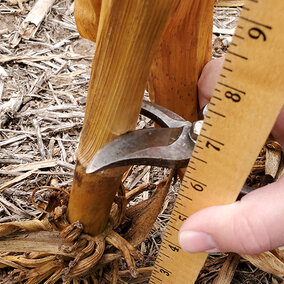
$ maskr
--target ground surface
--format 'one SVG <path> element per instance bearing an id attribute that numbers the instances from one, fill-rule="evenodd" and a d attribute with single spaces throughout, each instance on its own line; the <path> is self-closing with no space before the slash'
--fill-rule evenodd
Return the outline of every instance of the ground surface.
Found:
<path id="1" fill-rule="evenodd" d="M 84 116 L 84 107 L 90 73 L 92 58 L 94 53 L 95 45 L 79 36 L 75 24 L 73 16 L 73 2 L 68 0 L 55 2 L 33 37 L 17 42 L 19 29 L 23 21 L 33 6 L 35 1 L 27 1 L 1 0 L 0 5 L 0 162 L 0 223 L 34 218 L 40 214 L 31 203 L 31 192 L 36 188 L 42 185 L 50 185 L 70 189 L 75 161 L 75 153 Z M 219 57 L 225 52 L 230 42 L 233 29 L 236 25 L 236 19 L 240 12 L 240 8 L 215 8 L 213 47 L 213 57 Z M 138 265 L 145 266 L 152 266 L 175 199 L 177 185 L 168 195 L 161 213 L 149 237 L 140 247 L 141 252 L 145 255 L 145 259 Z M 237 269 L 232 283 L 282 283 L 274 277 L 255 268 L 246 261 L 241 260 Z M 130 178 L 126 181 L 127 187 L 132 188 L 141 183 L 150 182 L 156 182 L 164 176 L 167 170 L 141 166 L 135 168 Z M 216 254 L 209 257 L 205 267 L 200 276 L 198 283 L 212 283 L 227 255 L 222 254 Z M 143 119 L 138 123 L 140 128 L 144 127 L 150 121 Z M 146 279 L 139 279 L 128 283 L 146 283 Z M 138 198 L 147 199 L 149 193 L 145 192 Z"/>

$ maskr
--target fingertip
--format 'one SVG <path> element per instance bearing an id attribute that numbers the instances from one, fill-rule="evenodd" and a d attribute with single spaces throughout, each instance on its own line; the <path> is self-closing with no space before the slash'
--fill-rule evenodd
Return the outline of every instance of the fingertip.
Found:
<path id="1" fill-rule="evenodd" d="M 199 243 L 193 237 L 192 245 L 195 244 L 195 253 L 199 247 L 200 251 L 208 249 L 205 243 L 210 238 L 214 243 L 218 251 L 227 252 L 233 252 L 245 254 L 257 254 L 284 245 L 284 229 L 282 225 L 284 221 L 284 206 L 283 202 L 284 198 L 283 181 L 270 185 L 258 190 L 252 194 L 249 194 L 242 200 L 229 205 L 217 206 L 206 208 L 194 214 L 185 221 L 180 230 L 183 235 L 186 232 L 199 232 L 207 235 L 206 241 L 204 235 L 200 238 Z M 180 238 L 182 244 L 189 252 L 194 250 L 189 246 L 184 245 L 186 238 Z"/>

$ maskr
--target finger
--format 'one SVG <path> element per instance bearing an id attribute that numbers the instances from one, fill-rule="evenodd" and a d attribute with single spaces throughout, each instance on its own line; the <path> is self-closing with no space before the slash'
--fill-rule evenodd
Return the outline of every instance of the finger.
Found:
<path id="1" fill-rule="evenodd" d="M 212 96 L 214 92 L 215 86 L 218 80 L 220 72 L 221 72 L 225 57 L 221 57 L 219 58 L 211 61 L 207 63 L 203 69 L 200 77 L 198 83 L 199 104 L 201 108 L 209 102 L 211 97 Z"/>
<path id="2" fill-rule="evenodd" d="M 243 254 L 257 254 L 284 245 L 284 183 L 284 178 L 278 182 L 268 185 L 253 192 L 244 197 L 241 201 L 229 205 L 209 207 L 198 212 L 187 219 L 180 229 L 179 238 L 180 244 L 183 249 L 188 252 L 211 251 L 228 251 Z"/>

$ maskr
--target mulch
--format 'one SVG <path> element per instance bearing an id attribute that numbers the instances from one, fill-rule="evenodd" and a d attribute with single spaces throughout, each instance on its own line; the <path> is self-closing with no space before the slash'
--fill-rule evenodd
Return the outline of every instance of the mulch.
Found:
<path id="1" fill-rule="evenodd" d="M 51 6 L 38 25 L 28 24 L 25 20 L 36 2 L 32 0 L 5 0 L 0 2 L 0 162 L 0 223 L 33 219 L 41 214 L 31 203 L 31 195 L 34 189 L 40 186 L 49 185 L 69 189 L 72 183 L 76 157 L 76 151 L 83 122 L 87 91 L 95 45 L 78 34 L 73 15 L 74 2 L 69 0 L 50 1 Z M 143 261 L 138 262 L 138 267 L 153 266 L 177 193 L 179 182 L 172 187 L 150 235 L 142 244 L 139 249 L 145 256 Z M 216 7 L 214 12 L 213 47 L 213 58 L 222 56 L 230 44 L 241 8 Z M 242 258 L 236 268 L 232 283 L 283 283 L 280 279 L 258 269 Z M 126 182 L 127 188 L 133 188 L 140 184 L 150 182 L 157 183 L 167 174 L 169 170 L 147 166 L 135 166 Z M 224 254 L 211 254 L 196 283 L 213 283 L 228 255 Z M 141 117 L 138 123 L 138 128 L 148 127 L 151 123 L 147 118 Z M 127 283 L 147 283 L 148 275 L 135 281 L 129 279 Z M 147 199 L 152 192 L 145 192 L 136 198 Z M 264 166 L 259 163 L 258 174 L 263 174 Z M 44 203 L 44 197 L 49 191 L 43 192 L 38 198 Z M 125 263 L 121 260 L 120 267 L 125 268 Z"/>

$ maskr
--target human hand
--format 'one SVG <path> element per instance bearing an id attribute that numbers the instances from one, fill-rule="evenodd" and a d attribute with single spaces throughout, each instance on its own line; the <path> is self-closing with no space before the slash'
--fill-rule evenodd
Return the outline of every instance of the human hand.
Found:
<path id="1" fill-rule="evenodd" d="M 250 193 L 235 203 L 228 205 L 210 207 L 199 211 L 188 218 L 181 227 L 179 234 L 179 241 L 181 246 L 185 251 L 194 252 L 209 251 L 207 252 L 226 251 L 235 252 L 241 254 L 256 254 L 282 246 L 284 246 L 284 177 L 278 182 L 265 186 Z M 199 97 L 200 107 L 203 107 L 210 99 L 213 93 L 220 72 L 225 58 L 221 58 L 210 62 L 204 67 L 198 83 Z M 281 145 L 284 150 L 284 106 L 272 131 L 272 135 Z"/>

